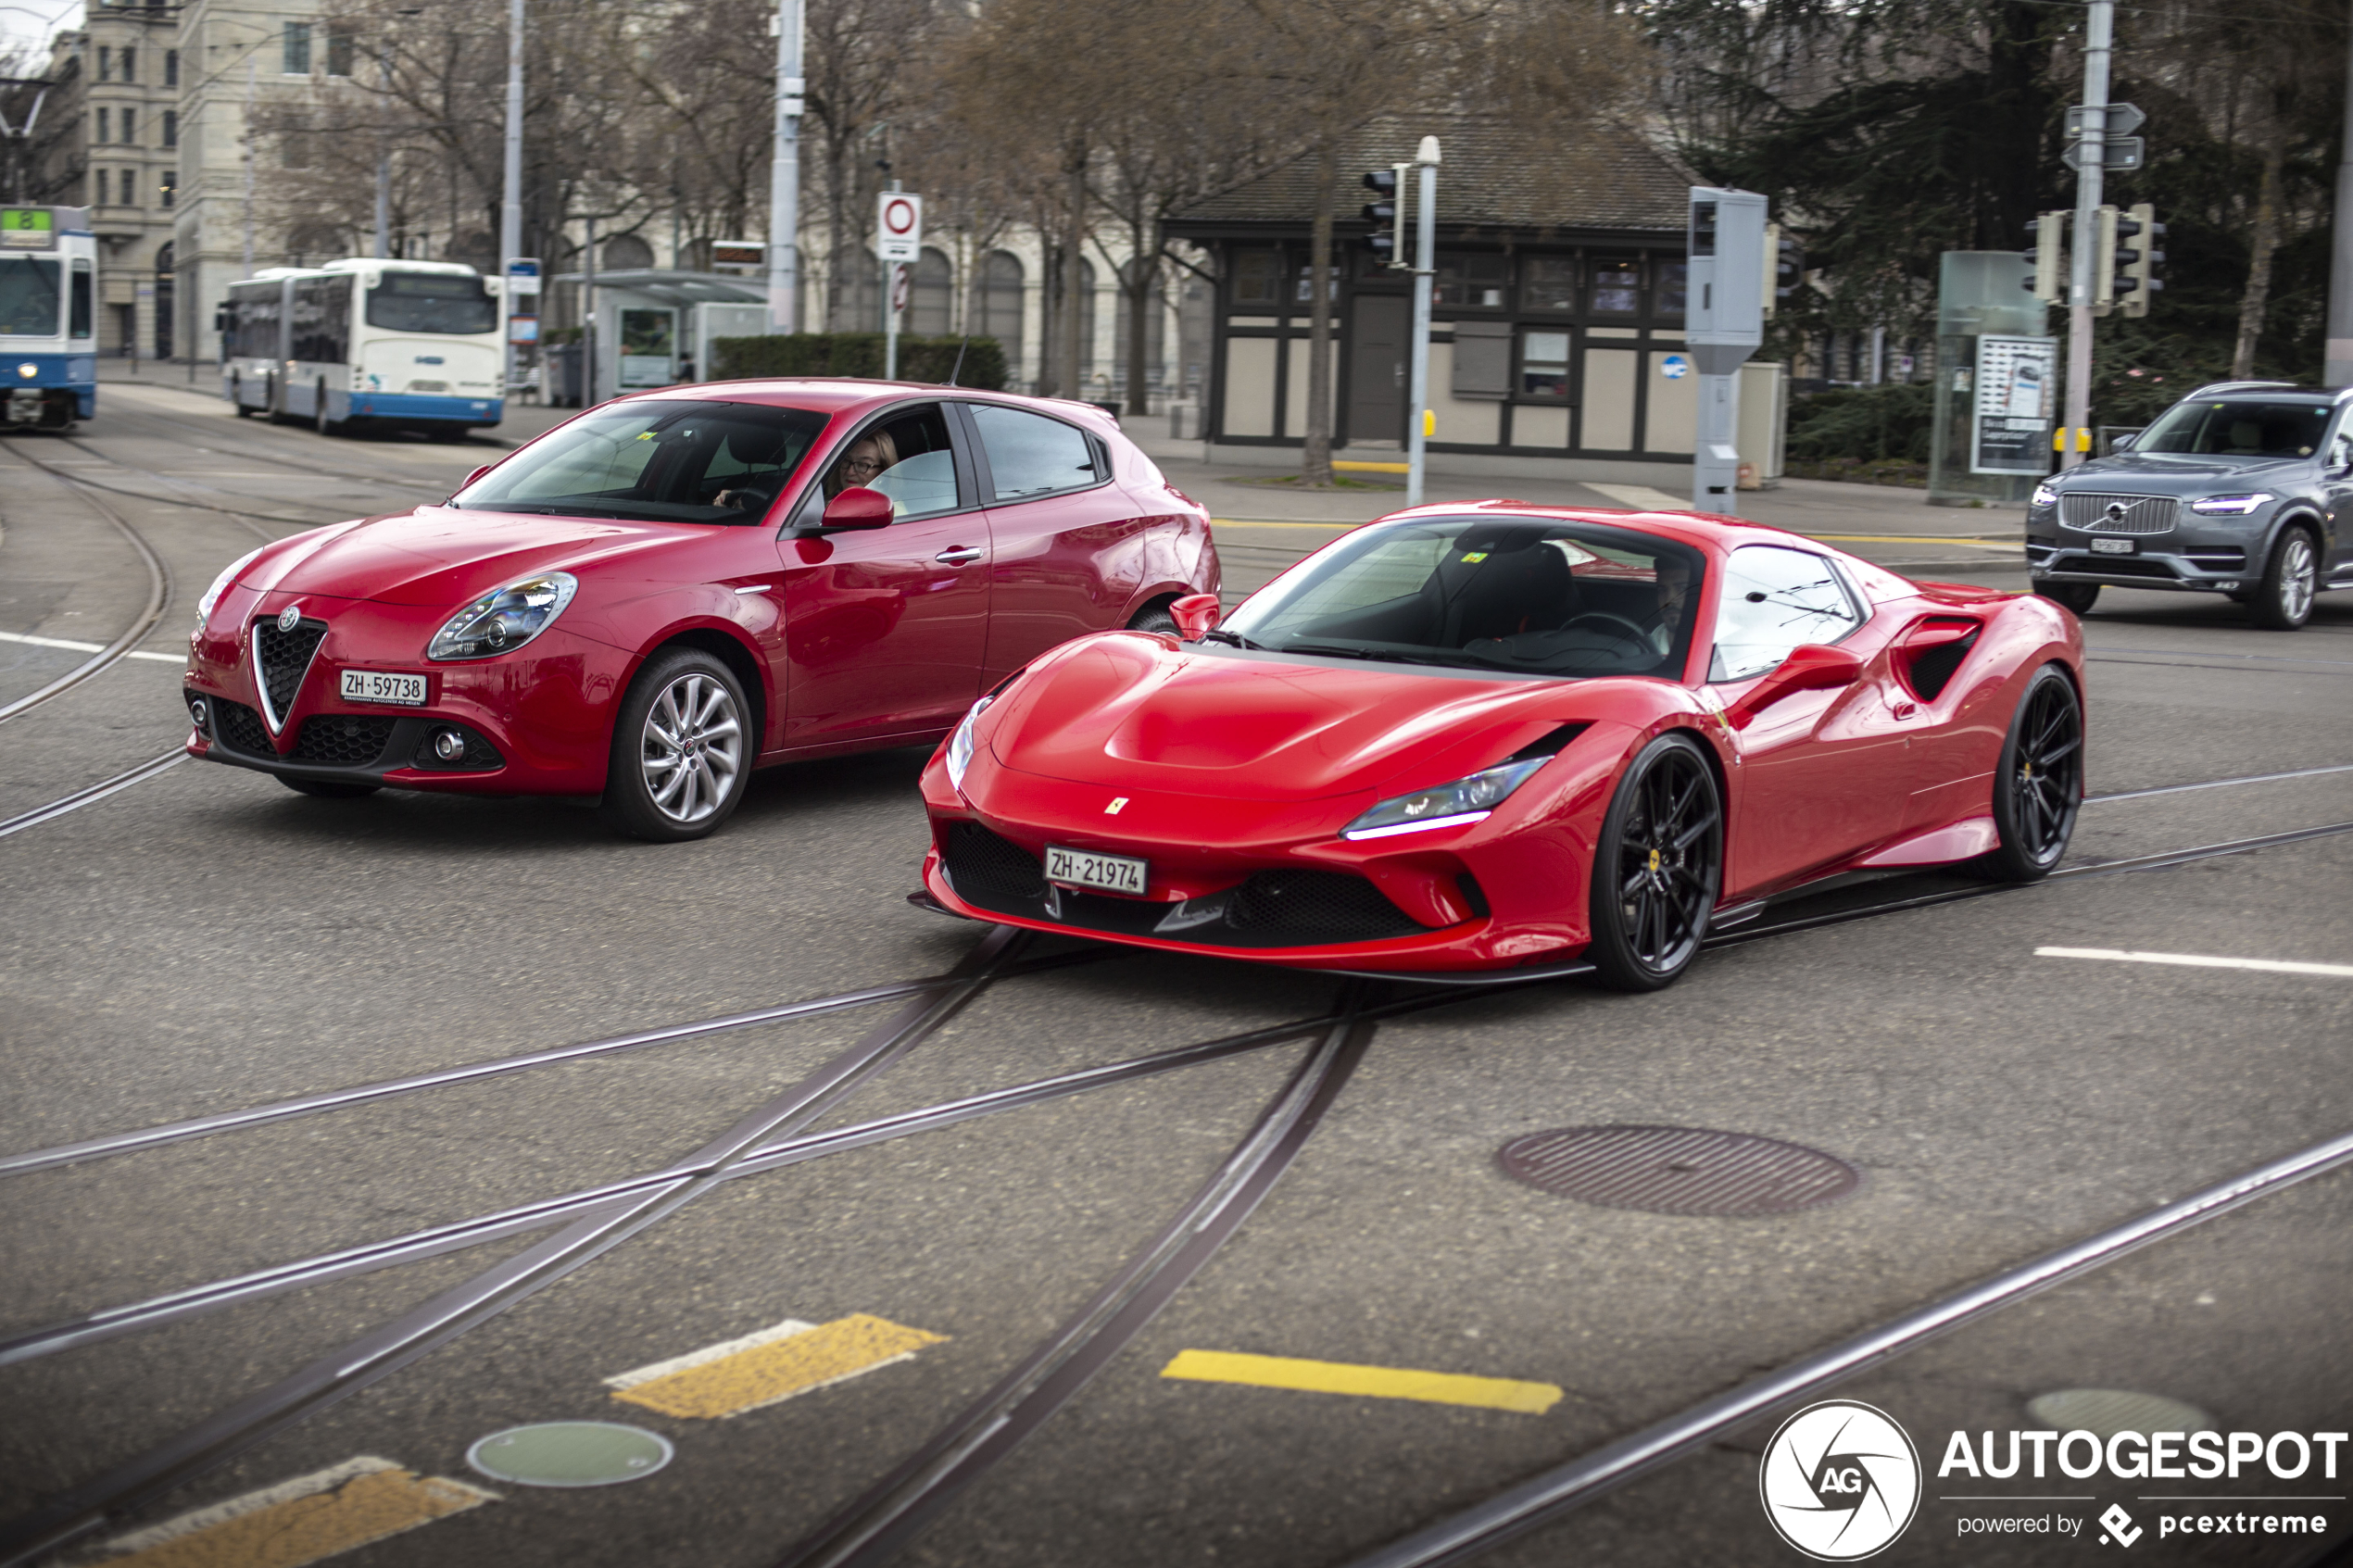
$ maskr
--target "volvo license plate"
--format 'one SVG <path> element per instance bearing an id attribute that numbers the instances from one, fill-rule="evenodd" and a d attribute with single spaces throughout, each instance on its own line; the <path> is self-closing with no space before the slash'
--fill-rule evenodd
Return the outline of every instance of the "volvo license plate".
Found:
<path id="1" fill-rule="evenodd" d="M 1148 862 L 1143 859 L 1075 849 L 1049 845 L 1046 850 L 1047 879 L 1057 884 L 1141 896 L 1147 892 Z"/>
<path id="2" fill-rule="evenodd" d="M 2095 554 L 2117 555 L 2131 555 L 2135 553 L 2136 547 L 2135 541 L 2130 538 L 2099 537 L 2090 540 L 2090 548 Z"/>
<path id="3" fill-rule="evenodd" d="M 344 670 L 340 678 L 340 695 L 343 700 L 416 707 L 427 701 L 427 679 L 424 675 L 366 671 Z"/>

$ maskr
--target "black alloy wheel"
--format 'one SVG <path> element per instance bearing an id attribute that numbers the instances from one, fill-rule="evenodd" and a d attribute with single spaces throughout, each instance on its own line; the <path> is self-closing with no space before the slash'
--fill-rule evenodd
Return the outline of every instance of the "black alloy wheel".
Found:
<path id="1" fill-rule="evenodd" d="M 2097 599 L 2102 585 L 2095 583 L 2043 583 L 2035 584 L 2034 593 L 2063 607 L 2079 616 L 2088 612 Z"/>
<path id="2" fill-rule="evenodd" d="M 281 774 L 276 776 L 285 787 L 301 794 L 321 799 L 354 799 L 377 793 L 382 785 L 312 779 Z"/>
<path id="3" fill-rule="evenodd" d="M 2057 664 L 2043 666 L 2030 682 L 2005 739 L 1994 781 L 1994 815 L 1999 836 L 1997 848 L 1985 858 L 1986 866 L 2000 881 L 2038 881 L 2055 868 L 2068 847 L 2082 799 L 2083 714 L 2073 683 Z"/>
<path id="4" fill-rule="evenodd" d="M 1652 741 L 1637 755 L 1621 779 L 1604 821 L 1592 875 L 1590 909 L 1592 939 L 1587 955 L 1604 986 L 1629 992 L 1655 991 L 1674 982 L 1697 956 L 1721 884 L 1725 834 L 1721 804 L 1715 775 L 1699 743 L 1686 734 L 1671 733 Z"/>

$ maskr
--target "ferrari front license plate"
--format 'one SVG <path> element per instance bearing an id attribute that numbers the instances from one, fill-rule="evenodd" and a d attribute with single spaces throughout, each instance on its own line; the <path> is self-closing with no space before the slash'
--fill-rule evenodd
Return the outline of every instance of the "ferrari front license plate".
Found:
<path id="1" fill-rule="evenodd" d="M 346 670 L 340 676 L 340 695 L 343 700 L 408 706 L 423 706 L 427 696 L 427 680 L 423 675 Z"/>
<path id="2" fill-rule="evenodd" d="M 2095 538 L 2091 541 L 2091 549 L 2095 554 L 2129 555 L 2135 553 L 2135 542 L 2129 538 Z"/>
<path id="3" fill-rule="evenodd" d="M 1141 896 L 1147 892 L 1148 862 L 1142 859 L 1074 849 L 1048 845 L 1046 851 L 1047 878 L 1053 883 Z"/>

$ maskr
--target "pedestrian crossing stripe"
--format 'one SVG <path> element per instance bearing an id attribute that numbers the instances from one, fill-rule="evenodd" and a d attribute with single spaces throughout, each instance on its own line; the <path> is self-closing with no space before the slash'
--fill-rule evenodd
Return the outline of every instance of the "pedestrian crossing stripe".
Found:
<path id="1" fill-rule="evenodd" d="M 300 1568 L 500 1499 L 498 1494 L 447 1477 L 418 1475 L 390 1460 L 364 1455 L 336 1466 L 178 1516 L 163 1524 L 106 1542 L 93 1562 L 107 1568 Z"/>
<path id="2" fill-rule="evenodd" d="M 788 1318 L 764 1330 L 605 1379 L 615 1399 L 682 1419 L 724 1419 L 765 1407 L 912 1358 L 921 1349 L 949 1337 L 860 1312 L 821 1324 Z"/>

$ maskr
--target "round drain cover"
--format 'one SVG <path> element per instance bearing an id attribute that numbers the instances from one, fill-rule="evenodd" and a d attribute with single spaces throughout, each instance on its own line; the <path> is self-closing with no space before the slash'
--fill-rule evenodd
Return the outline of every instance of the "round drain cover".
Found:
<path id="1" fill-rule="evenodd" d="M 1730 1217 L 1780 1214 L 1832 1202 L 1855 1191 L 1862 1177 L 1853 1166 L 1819 1151 L 1762 1136 L 1695 1128 L 1614 1125 L 1554 1129 L 1525 1135 L 1503 1147 L 1498 1158 L 1507 1174 L 1544 1191 L 1597 1205 L 1675 1215 Z"/>
<path id="2" fill-rule="evenodd" d="M 2213 1427 L 2212 1418 L 2196 1407 L 2161 1396 L 2132 1391 L 2106 1389 L 2070 1389 L 2043 1394 L 2028 1401 L 2028 1414 L 2044 1427 L 2063 1432 L 2077 1430 L 2090 1431 L 2104 1442 L 2119 1432 L 2196 1432 Z"/>
<path id="3" fill-rule="evenodd" d="M 596 1422 L 561 1422 L 518 1426 L 480 1438 L 468 1451 L 467 1461 L 474 1469 L 496 1479 L 522 1485 L 558 1487 L 598 1486 L 641 1479 L 664 1467 L 673 1455 L 673 1444 L 655 1433 L 624 1424 Z"/>

